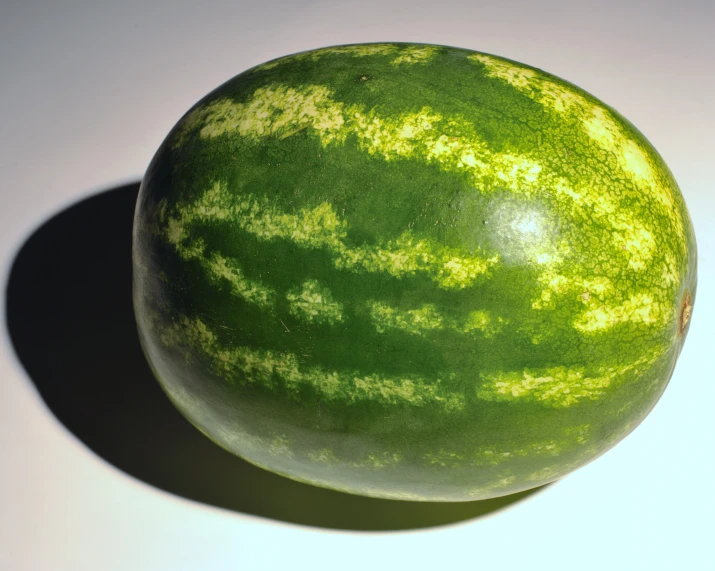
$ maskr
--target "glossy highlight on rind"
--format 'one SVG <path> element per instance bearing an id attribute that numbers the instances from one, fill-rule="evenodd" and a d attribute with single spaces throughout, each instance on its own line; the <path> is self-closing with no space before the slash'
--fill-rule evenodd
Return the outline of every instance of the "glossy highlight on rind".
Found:
<path id="1" fill-rule="evenodd" d="M 262 467 L 308 483 L 375 497 L 432 501 L 465 501 L 509 494 L 553 481 L 604 453 L 637 426 L 653 407 L 670 379 L 687 332 L 696 292 L 696 243 L 687 209 L 671 172 L 643 135 L 616 111 L 579 88 L 538 69 L 492 55 L 437 45 L 382 43 L 323 48 L 281 58 L 246 71 L 208 94 L 179 121 L 155 156 L 142 183 L 134 227 L 134 301 L 142 345 L 159 382 L 173 402 L 194 425 L 220 445 Z"/>

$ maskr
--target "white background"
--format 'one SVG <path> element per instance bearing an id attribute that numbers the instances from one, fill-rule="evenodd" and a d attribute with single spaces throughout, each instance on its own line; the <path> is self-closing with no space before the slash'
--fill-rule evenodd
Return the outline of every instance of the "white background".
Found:
<path id="1" fill-rule="evenodd" d="M 4 284 L 17 251 L 37 226 L 63 208 L 100 191 L 140 179 L 152 155 L 176 120 L 201 96 L 243 70 L 274 57 L 326 45 L 373 41 L 412 41 L 452 45 L 500 55 L 547 70 L 591 92 L 629 118 L 657 148 L 675 174 L 694 220 L 700 253 L 698 295 L 689 336 L 669 388 L 647 420 L 623 442 L 600 459 L 545 490 L 492 515 L 449 526 L 406 532 L 364 533 L 326 530 L 279 523 L 183 500 L 133 479 L 92 454 L 49 412 L 15 356 L 5 326 L 0 331 L 0 570 L 63 570 L 382 569 L 712 569 L 711 543 L 715 508 L 713 451 L 715 383 L 712 367 L 715 313 L 715 199 L 713 169 L 715 153 L 715 4 L 712 0 L 648 1 L 534 0 L 409 2 L 396 0 L 334 1 L 37 1 L 0 1 L 0 270 Z"/>

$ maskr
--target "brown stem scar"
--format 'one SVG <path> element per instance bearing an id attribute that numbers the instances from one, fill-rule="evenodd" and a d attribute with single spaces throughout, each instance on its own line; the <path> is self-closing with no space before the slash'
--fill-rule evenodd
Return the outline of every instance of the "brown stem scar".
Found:
<path id="1" fill-rule="evenodd" d="M 682 300 L 681 305 L 679 317 L 679 334 L 682 335 L 683 334 L 691 316 L 692 310 L 691 296 L 689 291 L 686 291 L 685 295 Z"/>

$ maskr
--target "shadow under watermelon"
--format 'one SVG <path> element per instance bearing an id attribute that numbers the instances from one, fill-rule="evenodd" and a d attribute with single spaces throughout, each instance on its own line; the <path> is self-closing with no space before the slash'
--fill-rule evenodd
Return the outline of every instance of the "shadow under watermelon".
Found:
<path id="1" fill-rule="evenodd" d="M 22 246 L 13 264 L 7 288 L 7 326 L 17 355 L 51 412 L 93 452 L 122 471 L 153 486 L 182 497 L 218 507 L 290 523 L 348 530 L 402 530 L 444 525 L 488 515 L 528 497 L 539 489 L 488 500 L 459 503 L 423 503 L 367 498 L 310 486 L 262 470 L 218 447 L 187 422 L 173 406 L 154 379 L 140 347 L 134 319 L 131 292 L 131 242 L 133 215 L 139 182 L 103 192 L 71 206 L 46 222 Z"/>

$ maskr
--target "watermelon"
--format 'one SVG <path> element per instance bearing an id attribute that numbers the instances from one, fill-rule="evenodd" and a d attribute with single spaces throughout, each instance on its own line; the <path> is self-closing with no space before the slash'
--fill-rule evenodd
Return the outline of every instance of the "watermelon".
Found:
<path id="1" fill-rule="evenodd" d="M 258 466 L 299 481 L 359 495 L 421 501 L 467 501 L 506 495 L 552 482 L 601 455 L 630 433 L 651 410 L 669 382 L 686 336 L 696 292 L 696 242 L 689 214 L 672 173 L 645 137 L 618 112 L 581 89 L 544 71 L 493 55 L 438 45 L 378 43 L 329 47 L 283 57 L 246 70 L 205 96 L 177 122 L 155 155 L 141 184 L 134 224 L 134 305 L 142 345 L 154 374 L 172 402 L 192 424 L 220 446 Z"/>

